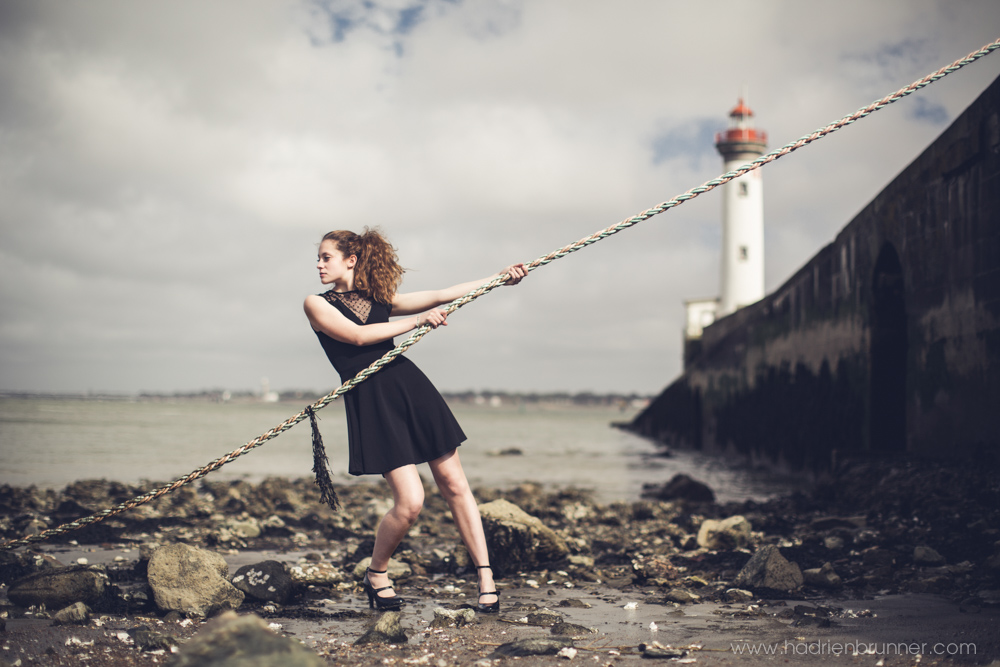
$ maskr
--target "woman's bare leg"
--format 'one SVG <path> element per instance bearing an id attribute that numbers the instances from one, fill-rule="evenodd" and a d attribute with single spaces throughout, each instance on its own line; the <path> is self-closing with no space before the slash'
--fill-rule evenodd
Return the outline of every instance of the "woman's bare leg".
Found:
<path id="1" fill-rule="evenodd" d="M 479 508 L 470 488 L 456 449 L 429 463 L 435 481 L 443 497 L 449 505 L 461 537 L 473 560 L 474 564 L 478 566 L 490 564 L 488 552 Z M 496 591 L 492 569 L 478 569 L 480 591 Z M 491 604 L 498 599 L 496 595 L 485 595 L 479 600 L 484 604 Z"/>
<path id="2" fill-rule="evenodd" d="M 414 465 L 406 465 L 383 474 L 393 494 L 394 505 L 381 520 L 377 528 L 370 569 L 380 571 L 387 570 L 389 559 L 415 522 L 423 506 L 424 494 L 423 484 Z M 369 581 L 375 589 L 390 585 L 388 574 L 369 574 Z M 395 591 L 383 591 L 379 597 L 392 597 Z"/>

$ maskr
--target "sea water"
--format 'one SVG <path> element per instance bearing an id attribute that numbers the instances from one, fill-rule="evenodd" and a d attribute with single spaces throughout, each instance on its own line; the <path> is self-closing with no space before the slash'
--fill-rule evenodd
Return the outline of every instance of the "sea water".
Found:
<path id="1" fill-rule="evenodd" d="M 164 482 L 179 478 L 233 450 L 298 413 L 307 403 L 284 402 L 168 400 L 157 401 L 87 400 L 0 397 L 0 484 L 60 488 L 75 480 L 100 478 L 131 483 L 147 481 Z M 530 481 L 548 488 L 571 487 L 591 490 L 598 502 L 631 501 L 639 497 L 644 484 L 665 482 L 677 473 L 685 473 L 712 486 L 719 501 L 767 498 L 788 491 L 788 480 L 729 466 L 723 460 L 680 450 L 667 457 L 650 441 L 613 427 L 613 422 L 630 420 L 636 412 L 612 407 L 536 404 L 491 406 L 458 403 L 451 405 L 469 440 L 458 450 L 471 485 L 506 488 Z M 211 473 L 206 479 L 258 481 L 269 476 L 300 477 L 312 475 L 311 433 L 307 421 L 302 423 Z M 335 481 L 342 483 L 360 480 L 347 475 L 346 422 L 341 401 L 335 401 L 317 413 Z M 430 479 L 428 466 L 420 466 L 421 474 Z M 360 481 L 378 482 L 378 476 L 366 476 Z"/>

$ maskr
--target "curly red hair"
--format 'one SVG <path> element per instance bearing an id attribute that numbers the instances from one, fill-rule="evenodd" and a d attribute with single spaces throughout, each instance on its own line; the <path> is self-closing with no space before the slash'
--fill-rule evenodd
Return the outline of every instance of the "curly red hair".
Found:
<path id="1" fill-rule="evenodd" d="M 365 227 L 364 232 L 360 234 L 347 230 L 332 231 L 323 236 L 322 241 L 332 240 L 345 257 L 356 256 L 357 260 L 354 271 L 355 288 L 366 297 L 389 306 L 401 283 L 404 270 L 399 263 L 395 248 L 386 240 L 376 228 Z"/>

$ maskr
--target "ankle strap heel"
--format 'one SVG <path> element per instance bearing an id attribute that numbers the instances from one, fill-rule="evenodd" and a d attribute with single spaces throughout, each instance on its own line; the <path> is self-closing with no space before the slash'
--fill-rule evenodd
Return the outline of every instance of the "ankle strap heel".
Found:
<path id="1" fill-rule="evenodd" d="M 362 587 L 367 595 L 369 603 L 369 608 L 381 611 L 398 610 L 404 602 L 400 597 L 395 595 L 385 597 L 377 595 L 379 592 L 392 589 L 392 585 L 376 589 L 371 583 L 367 573 L 382 574 L 387 574 L 387 570 L 377 571 L 370 568 L 366 568 L 366 573 L 362 581 Z"/>
<path id="2" fill-rule="evenodd" d="M 477 605 L 477 612 L 490 614 L 499 612 L 500 605 L 499 600 L 499 593 L 495 590 L 491 591 L 480 591 L 479 596 L 480 600 L 483 596 L 490 595 L 497 595 L 497 600 L 490 604 L 484 604 L 480 602 Z M 484 569 L 492 569 L 490 565 L 483 565 L 479 566 L 475 566 L 477 570 Z"/>

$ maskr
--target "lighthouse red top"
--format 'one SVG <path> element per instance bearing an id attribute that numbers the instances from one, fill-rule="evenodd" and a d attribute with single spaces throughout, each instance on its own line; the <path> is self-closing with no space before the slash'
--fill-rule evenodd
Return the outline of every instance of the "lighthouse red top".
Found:
<path id="1" fill-rule="evenodd" d="M 762 152 L 767 140 L 767 133 L 754 128 L 752 120 L 753 112 L 744 102 L 742 98 L 739 98 L 737 104 L 729 113 L 730 125 L 728 130 L 716 134 L 716 146 L 722 153 L 756 151 Z"/>
<path id="2" fill-rule="evenodd" d="M 751 117 L 754 115 L 751 109 L 745 105 L 743 99 L 739 98 L 736 106 L 730 111 L 729 116 L 732 118 L 736 117 L 747 118 Z"/>

